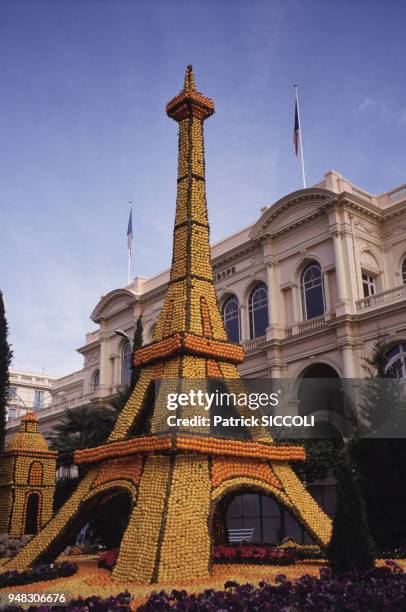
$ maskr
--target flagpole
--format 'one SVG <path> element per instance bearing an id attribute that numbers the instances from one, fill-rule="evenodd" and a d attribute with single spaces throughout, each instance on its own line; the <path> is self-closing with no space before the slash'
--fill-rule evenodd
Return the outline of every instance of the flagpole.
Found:
<path id="1" fill-rule="evenodd" d="M 299 127 L 299 139 L 300 149 L 301 165 L 303 185 L 303 188 L 306 188 L 306 183 L 304 163 L 303 148 L 303 144 L 301 123 L 300 114 L 298 94 L 298 85 L 294 84 L 296 102 L 297 108 Z"/>
<path id="2" fill-rule="evenodd" d="M 131 274 L 132 254 L 132 234 L 131 237 L 128 241 L 128 286 L 131 282 Z M 129 200 L 130 213 L 130 217 L 132 220 L 132 206 L 133 202 Z"/>

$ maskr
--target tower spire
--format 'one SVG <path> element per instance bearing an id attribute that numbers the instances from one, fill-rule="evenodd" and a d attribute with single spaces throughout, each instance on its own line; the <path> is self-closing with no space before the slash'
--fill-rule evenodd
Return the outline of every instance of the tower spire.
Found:
<path id="1" fill-rule="evenodd" d="M 185 72 L 184 86 L 183 90 L 196 90 L 196 87 L 195 78 L 192 65 L 188 65 Z"/>
<path id="2" fill-rule="evenodd" d="M 211 262 L 209 228 L 205 188 L 205 164 L 203 122 L 214 113 L 214 102 L 196 90 L 194 73 L 191 64 L 186 69 L 183 89 L 166 106 L 167 115 L 179 124 L 179 133 L 177 191 L 172 260 L 168 290 L 155 330 L 152 344 L 138 351 L 135 362 L 142 366 L 155 361 L 162 355 L 164 342 L 166 355 L 177 354 L 197 355 L 209 360 L 218 359 L 234 364 L 242 362 L 244 352 L 241 346 L 229 343 L 217 302 Z M 202 371 L 203 378 L 208 372 Z"/>

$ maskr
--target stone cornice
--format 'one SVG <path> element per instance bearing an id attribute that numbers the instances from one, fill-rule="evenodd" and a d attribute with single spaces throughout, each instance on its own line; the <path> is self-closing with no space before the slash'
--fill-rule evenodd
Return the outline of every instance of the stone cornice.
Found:
<path id="1" fill-rule="evenodd" d="M 128 289 L 124 288 L 119 288 L 111 291 L 102 297 L 94 309 L 91 315 L 91 319 L 96 323 L 100 323 L 101 320 L 110 318 L 134 305 L 138 300 L 138 296 Z M 119 296 L 129 298 L 126 304 L 115 311 L 103 316 L 104 309 L 111 303 L 115 301 Z"/>
<path id="2" fill-rule="evenodd" d="M 239 260 L 258 248 L 258 245 L 251 240 L 249 240 L 234 248 L 221 255 L 216 256 L 212 260 L 212 265 L 214 271 L 223 266 L 235 261 Z"/>
<path id="3" fill-rule="evenodd" d="M 302 224 L 310 219 L 320 215 L 328 203 L 332 200 L 336 200 L 337 195 L 330 191 L 324 189 L 314 188 L 303 189 L 293 193 L 289 194 L 267 209 L 252 229 L 250 235 L 251 239 L 259 239 L 266 235 L 274 237 L 291 230 L 294 227 Z M 313 212 L 300 218 L 292 223 L 274 232 L 269 227 L 272 221 L 282 212 L 298 202 L 311 202 L 319 200 L 321 205 Z"/>

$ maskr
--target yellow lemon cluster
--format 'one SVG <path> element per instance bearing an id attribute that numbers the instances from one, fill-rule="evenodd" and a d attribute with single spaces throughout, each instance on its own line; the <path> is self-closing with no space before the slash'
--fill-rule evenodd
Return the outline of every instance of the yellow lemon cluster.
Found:
<path id="1" fill-rule="evenodd" d="M 38 503 L 37 522 L 36 528 L 40 529 L 52 516 L 55 487 L 56 452 L 49 451 L 48 444 L 38 429 L 37 417 L 34 413 L 29 412 L 21 418 L 20 430 L 9 442 L 0 462 L 0 528 L 2 532 L 6 532 L 19 537 L 25 534 L 27 523 L 28 502 L 32 494 L 36 494 Z"/>

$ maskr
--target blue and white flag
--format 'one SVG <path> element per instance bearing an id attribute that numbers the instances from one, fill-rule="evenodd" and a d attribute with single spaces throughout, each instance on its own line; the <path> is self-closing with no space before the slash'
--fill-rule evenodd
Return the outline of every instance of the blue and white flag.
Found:
<path id="1" fill-rule="evenodd" d="M 127 231 L 127 241 L 129 253 L 131 254 L 132 248 L 133 233 L 132 224 L 132 204 L 130 207 L 130 213 Z"/>
<path id="2" fill-rule="evenodd" d="M 295 108 L 294 130 L 293 142 L 296 156 L 298 155 L 298 152 L 300 140 L 300 126 L 298 108 L 298 104 L 296 99 Z"/>

